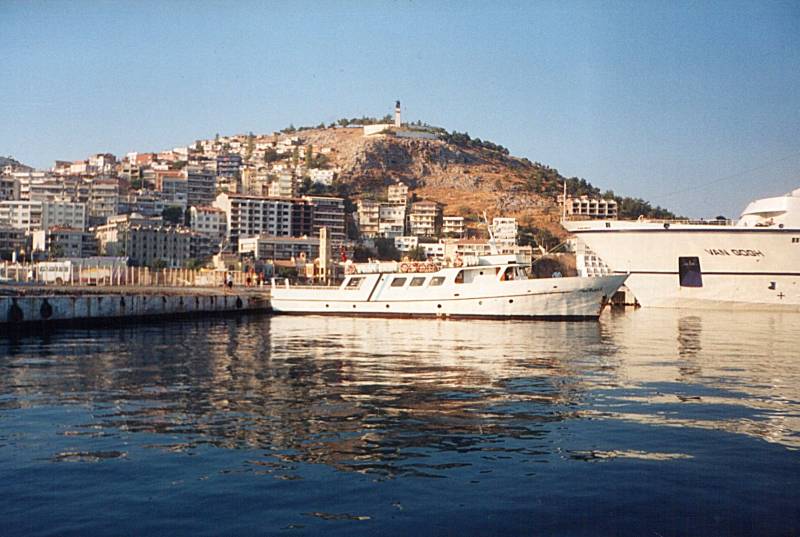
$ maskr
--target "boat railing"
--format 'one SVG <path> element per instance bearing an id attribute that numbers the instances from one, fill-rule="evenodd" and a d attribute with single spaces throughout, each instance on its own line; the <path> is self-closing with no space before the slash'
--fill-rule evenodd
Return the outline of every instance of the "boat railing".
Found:
<path id="1" fill-rule="evenodd" d="M 721 218 L 717 219 L 665 219 L 649 218 L 641 216 L 637 219 L 595 218 L 585 215 L 576 215 L 568 215 L 562 218 L 562 221 L 593 221 L 626 222 L 635 222 L 661 224 L 681 224 L 719 226 L 735 226 L 738 220 Z"/>

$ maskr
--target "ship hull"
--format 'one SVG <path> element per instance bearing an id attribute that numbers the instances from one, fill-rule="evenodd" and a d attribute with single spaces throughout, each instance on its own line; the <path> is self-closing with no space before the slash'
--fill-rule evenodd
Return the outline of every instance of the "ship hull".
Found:
<path id="1" fill-rule="evenodd" d="M 566 222 L 564 226 L 586 244 L 616 274 L 630 274 L 626 284 L 642 307 L 681 307 L 707 309 L 758 309 L 800 311 L 800 229 L 740 228 L 723 226 L 640 224 L 633 222 Z M 688 262 L 698 274 L 685 279 Z"/>

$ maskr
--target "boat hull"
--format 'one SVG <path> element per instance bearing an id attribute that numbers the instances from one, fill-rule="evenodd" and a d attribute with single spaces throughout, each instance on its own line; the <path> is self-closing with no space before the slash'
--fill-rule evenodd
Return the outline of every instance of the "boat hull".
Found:
<path id="1" fill-rule="evenodd" d="M 379 293 L 377 299 L 373 290 L 384 280 L 376 275 L 376 281 L 367 281 L 363 292 L 338 289 L 305 289 L 301 287 L 276 287 L 272 289 L 271 302 L 273 312 L 290 313 L 396 317 L 482 318 L 564 320 L 597 319 L 607 301 L 626 279 L 625 275 L 596 278 L 563 278 L 541 279 L 508 282 L 489 293 L 478 290 L 463 289 L 425 290 L 415 297 L 413 291 L 393 296 L 389 293 Z"/>
<path id="2" fill-rule="evenodd" d="M 706 309 L 757 309 L 789 311 L 800 311 L 800 230 L 679 225 L 666 228 L 662 225 L 642 225 L 631 222 L 603 222 L 568 222 L 564 225 L 589 247 L 615 274 L 629 273 L 626 284 L 642 307 L 680 307 Z M 700 268 L 701 280 L 699 287 L 681 285 L 680 258 L 696 258 Z"/>

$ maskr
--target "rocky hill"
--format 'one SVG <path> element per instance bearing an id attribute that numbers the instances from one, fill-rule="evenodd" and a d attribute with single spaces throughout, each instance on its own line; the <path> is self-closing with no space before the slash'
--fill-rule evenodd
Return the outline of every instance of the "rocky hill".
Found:
<path id="1" fill-rule="evenodd" d="M 559 222 L 560 210 L 555 197 L 561 192 L 565 178 L 553 168 L 509 155 L 506 149 L 493 143 L 471 138 L 463 133 L 449 133 L 436 128 L 437 139 L 408 139 L 389 134 L 365 137 L 361 128 L 326 128 L 304 130 L 297 133 L 303 144 L 310 145 L 316 150 L 330 147 L 329 162 L 340 169 L 336 186 L 340 192 L 356 197 L 372 197 L 379 199 L 385 195 L 386 187 L 397 180 L 408 184 L 416 198 L 434 200 L 446 204 L 444 214 L 465 216 L 467 223 L 477 224 L 483 210 L 490 216 L 514 216 L 521 226 L 539 234 L 563 237 L 565 233 Z M 601 195 L 600 190 L 583 180 L 571 178 L 567 180 L 571 194 Z M 658 211 L 641 200 L 628 200 L 636 202 L 632 209 L 644 213 Z"/>

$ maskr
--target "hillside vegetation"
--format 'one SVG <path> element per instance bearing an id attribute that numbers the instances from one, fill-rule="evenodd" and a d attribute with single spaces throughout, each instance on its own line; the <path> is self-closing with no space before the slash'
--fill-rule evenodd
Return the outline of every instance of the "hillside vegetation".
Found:
<path id="1" fill-rule="evenodd" d="M 445 204 L 445 215 L 463 215 L 468 222 L 477 223 L 484 210 L 490 216 L 516 216 L 522 229 L 545 239 L 563 237 L 565 233 L 559 222 L 561 210 L 556 198 L 562 191 L 565 180 L 570 195 L 585 195 L 616 199 L 619 204 L 621 216 L 625 218 L 647 217 L 672 218 L 671 212 L 640 199 L 617 196 L 612 191 L 602 191 L 584 179 L 563 177 L 556 169 L 527 159 L 511 156 L 506 148 L 495 143 L 471 137 L 466 133 L 450 132 L 435 127 L 421 126 L 426 130 L 436 134 L 437 139 L 410 139 L 387 135 L 365 137 L 361 128 L 353 128 L 351 124 L 370 124 L 381 120 L 362 119 L 340 120 L 337 127 L 291 129 L 304 144 L 319 148 L 330 148 L 329 163 L 340 170 L 332 192 L 342 195 L 382 199 L 386 193 L 386 187 L 397 180 L 408 184 L 416 198 L 435 200 Z"/>

